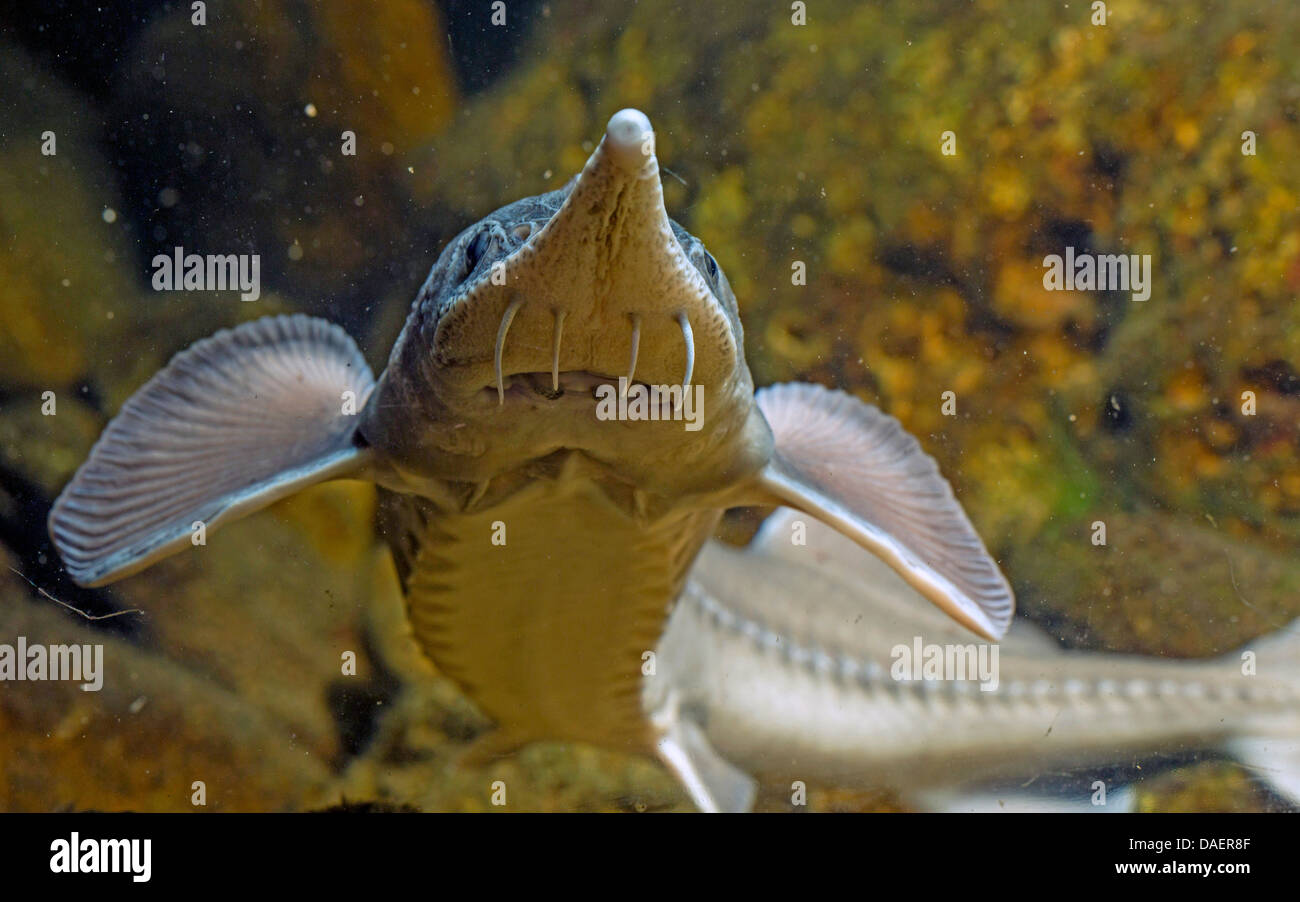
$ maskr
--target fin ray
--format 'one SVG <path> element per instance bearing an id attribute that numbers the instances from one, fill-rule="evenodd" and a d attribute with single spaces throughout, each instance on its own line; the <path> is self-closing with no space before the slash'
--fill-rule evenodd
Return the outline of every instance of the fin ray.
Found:
<path id="1" fill-rule="evenodd" d="M 760 476 L 760 485 L 783 502 L 817 517 L 880 557 L 923 595 L 956 620 L 985 638 L 996 639 L 1006 631 L 1015 608 L 1012 591 L 933 461 L 895 419 L 849 395 L 809 384 L 787 383 L 760 390 L 755 397 L 774 434 L 774 456 Z"/>
<path id="2" fill-rule="evenodd" d="M 343 414 L 343 392 L 353 391 L 358 411 L 373 387 L 373 375 L 353 341 L 339 326 L 299 314 L 264 318 L 220 332 L 185 349 L 128 400 L 55 503 L 49 517 L 49 531 L 71 577 L 81 585 L 102 585 L 133 573 L 189 544 L 193 522 L 201 521 L 208 531 L 316 482 L 352 474 L 366 461 L 369 452 L 354 441 L 356 417 Z"/>

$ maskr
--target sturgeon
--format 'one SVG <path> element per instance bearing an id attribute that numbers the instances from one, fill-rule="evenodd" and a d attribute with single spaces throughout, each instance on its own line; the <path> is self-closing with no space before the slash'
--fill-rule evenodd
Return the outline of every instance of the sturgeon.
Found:
<path id="1" fill-rule="evenodd" d="M 1132 777 L 1205 754 L 1233 757 L 1294 805 L 1300 805 L 1300 621 L 1219 660 L 1164 661 L 1144 656 L 1065 650 L 1032 624 L 1018 620 L 996 647 L 980 641 L 922 604 L 905 581 L 844 537 L 799 513 L 783 508 L 768 519 L 744 551 L 713 542 L 702 551 L 658 648 L 656 675 L 646 681 L 646 707 L 660 710 L 670 703 L 734 772 L 766 781 L 890 789 L 908 805 L 931 810 L 1118 811 L 1133 805 Z M 964 661 L 953 673 L 937 666 L 921 674 L 914 667 L 917 648 L 943 650 L 945 661 Z M 991 671 L 975 672 L 976 661 L 992 661 Z"/>
<path id="2" fill-rule="evenodd" d="M 750 783 L 719 759 L 698 730 L 668 709 L 643 709 L 642 672 L 696 556 L 726 508 L 787 503 L 829 523 L 881 559 L 955 621 L 989 639 L 1002 634 L 1013 613 L 1013 594 L 933 461 L 895 420 L 845 393 L 792 383 L 756 391 L 745 358 L 736 298 L 712 254 L 666 214 L 651 122 L 638 110 L 616 112 L 581 173 L 562 189 L 514 202 L 468 227 L 444 249 L 419 292 L 382 375 L 376 381 L 354 342 L 338 326 L 302 315 L 260 319 L 217 334 L 184 350 L 125 403 L 53 506 L 48 529 L 71 577 L 81 585 L 101 585 L 132 574 L 216 528 L 312 484 L 334 478 L 369 478 L 383 490 L 381 531 L 394 551 L 415 636 L 438 669 L 451 678 L 497 723 L 476 752 L 501 755 L 538 739 L 572 740 L 657 756 L 678 776 L 702 810 L 746 807 Z M 702 396 L 695 430 L 672 418 L 607 418 L 611 390 L 628 400 L 658 386 L 675 386 L 674 405 Z"/>

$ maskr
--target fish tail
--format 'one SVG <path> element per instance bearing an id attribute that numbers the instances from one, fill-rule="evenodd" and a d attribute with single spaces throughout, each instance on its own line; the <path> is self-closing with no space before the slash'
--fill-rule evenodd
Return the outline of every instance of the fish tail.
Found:
<path id="1" fill-rule="evenodd" d="M 1268 680 L 1273 688 L 1266 690 L 1268 697 L 1264 704 L 1280 704 L 1284 710 L 1281 716 L 1268 715 L 1252 723 L 1245 733 L 1229 740 L 1226 751 L 1293 805 L 1300 806 L 1300 618 L 1283 629 L 1253 642 L 1229 658 L 1247 674 L 1247 665 L 1252 666 L 1255 677 Z"/>

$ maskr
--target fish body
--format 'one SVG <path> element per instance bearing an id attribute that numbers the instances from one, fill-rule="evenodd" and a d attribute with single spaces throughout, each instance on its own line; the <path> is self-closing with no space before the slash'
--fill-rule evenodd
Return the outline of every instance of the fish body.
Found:
<path id="1" fill-rule="evenodd" d="M 697 554 L 727 507 L 785 502 L 824 520 L 884 561 L 949 617 L 984 636 L 999 636 L 1012 616 L 1014 596 L 933 462 L 896 421 L 852 397 L 814 385 L 789 384 L 753 391 L 735 295 L 711 254 L 666 214 L 650 121 L 636 110 L 616 112 L 583 170 L 563 189 L 512 203 L 465 229 L 439 255 L 378 380 L 349 337 L 334 325 L 301 315 L 257 320 L 199 342 L 181 353 L 128 400 L 52 508 L 49 530 L 71 576 L 86 586 L 111 582 L 194 543 L 192 538 L 325 478 L 371 479 L 384 490 L 381 531 L 394 551 L 415 635 L 433 661 L 499 724 L 479 752 L 499 754 L 536 739 L 572 739 L 659 756 L 705 809 L 746 807 L 750 782 L 727 768 L 671 704 L 644 706 L 643 670 Z M 630 415 L 661 387 L 671 400 L 656 416 Z"/>
<path id="2" fill-rule="evenodd" d="M 416 636 L 440 668 L 459 683 L 502 728 L 489 743 L 493 752 L 544 737 L 572 739 L 646 753 L 655 750 L 639 704 L 641 656 L 653 648 L 691 563 L 737 486 L 757 473 L 771 453 L 771 437 L 755 405 L 734 296 L 706 250 L 664 214 L 657 164 L 637 147 L 629 163 L 606 140 L 572 186 L 496 210 L 455 238 L 434 267 L 360 421 L 359 432 L 384 462 L 375 478 L 391 492 L 383 499 Z M 632 385 L 680 385 L 703 391 L 708 434 L 703 441 L 679 420 L 608 421 L 593 415 L 595 388 L 617 387 L 620 374 Z M 649 129 L 632 119 L 637 141 Z"/>
<path id="3" fill-rule="evenodd" d="M 478 755 L 501 752 L 535 739 L 564 738 L 645 754 L 653 754 L 655 738 L 640 706 L 642 657 L 658 642 L 673 599 L 680 593 L 688 566 L 716 523 L 716 511 L 686 508 L 642 521 L 605 491 L 583 456 L 570 453 L 557 460 L 555 472 L 540 472 L 500 502 L 479 510 L 451 513 L 424 500 L 395 494 L 386 497 L 387 518 L 405 536 L 397 544 L 414 552 L 402 568 L 408 613 L 415 637 L 443 673 L 454 680 L 500 725 Z M 504 544 L 491 545 L 492 523 L 505 525 Z"/>
<path id="4" fill-rule="evenodd" d="M 660 644 L 658 684 L 647 682 L 647 694 L 672 692 L 720 756 L 742 771 L 770 780 L 888 788 L 918 807 L 1093 808 L 1094 777 L 1108 782 L 1134 762 L 1176 759 L 1196 753 L 1227 753 L 1244 761 L 1291 800 L 1300 802 L 1300 628 L 1294 626 L 1243 651 L 1209 661 L 1170 661 L 1141 656 L 1065 650 L 1028 622 L 1017 622 L 997 645 L 974 637 L 916 601 L 909 586 L 851 542 L 800 513 L 784 510 L 770 518 L 750 548 L 742 552 L 714 543 L 703 551 Z M 796 526 L 806 545 L 791 542 Z"/>

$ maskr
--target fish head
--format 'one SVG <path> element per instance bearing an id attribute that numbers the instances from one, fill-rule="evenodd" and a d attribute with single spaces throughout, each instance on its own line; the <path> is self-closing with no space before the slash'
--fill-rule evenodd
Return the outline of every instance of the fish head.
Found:
<path id="1" fill-rule="evenodd" d="M 753 472 L 766 460 L 771 438 L 755 405 L 735 296 L 721 268 L 700 241 L 667 217 L 650 121 L 640 111 L 625 109 L 615 114 L 583 170 L 565 188 L 502 207 L 465 230 L 444 251 L 419 295 L 362 427 L 363 435 L 386 446 L 404 467 L 483 480 L 564 449 L 581 451 L 643 487 L 682 491 L 722 486 Z M 669 390 L 659 394 L 658 419 L 638 419 L 635 406 L 619 407 L 620 394 L 632 402 L 639 387 Z"/>

